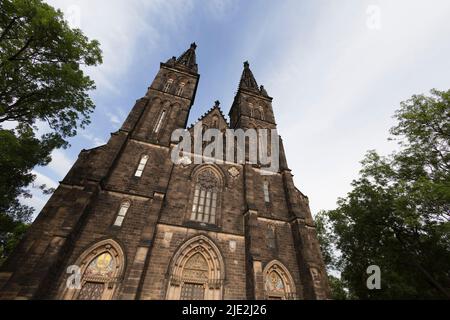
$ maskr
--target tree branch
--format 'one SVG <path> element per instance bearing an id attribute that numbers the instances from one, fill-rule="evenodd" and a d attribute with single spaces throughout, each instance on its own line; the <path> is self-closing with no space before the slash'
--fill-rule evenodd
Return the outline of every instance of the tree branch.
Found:
<path id="1" fill-rule="evenodd" d="M 0 36 L 0 43 L 3 40 L 14 24 L 17 20 L 19 18 L 15 17 L 14 17 L 3 31 L 1 35 Z"/>
<path id="2" fill-rule="evenodd" d="M 19 51 L 14 54 L 14 55 L 7 59 L 7 61 L 13 61 L 23 53 L 30 45 L 33 40 L 34 40 L 33 37 L 30 37 Z M 5 63 L 5 61 L 1 63 L 0 66 L 3 66 Z"/>

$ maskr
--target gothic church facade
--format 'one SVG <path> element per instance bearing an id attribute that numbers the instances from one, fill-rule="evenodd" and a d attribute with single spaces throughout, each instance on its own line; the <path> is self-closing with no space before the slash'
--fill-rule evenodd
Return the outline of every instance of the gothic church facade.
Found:
<path id="1" fill-rule="evenodd" d="M 144 97 L 138 100 L 120 129 L 112 134 L 107 144 L 96 148 L 81 151 L 77 160 L 32 225 L 22 241 L 0 271 L 0 299 L 325 299 L 329 298 L 329 285 L 307 199 L 294 185 L 291 172 L 288 167 L 280 138 L 280 165 L 277 173 L 263 176 L 258 165 L 247 163 L 202 164 L 188 163 L 174 164 L 171 160 L 171 134 L 175 129 L 186 128 L 189 114 L 195 98 L 199 77 L 196 61 L 196 44 L 181 55 L 160 64 L 160 69 Z M 239 86 L 229 113 L 230 123 L 224 117 L 217 102 L 200 120 L 208 128 L 277 129 L 271 99 L 263 86 L 259 86 L 246 62 Z M 79 287 L 67 286 L 76 272 L 79 276 Z"/>

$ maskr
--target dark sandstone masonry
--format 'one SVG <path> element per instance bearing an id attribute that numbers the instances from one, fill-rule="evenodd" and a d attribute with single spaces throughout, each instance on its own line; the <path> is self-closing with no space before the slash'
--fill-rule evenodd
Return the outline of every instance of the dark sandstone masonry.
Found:
<path id="1" fill-rule="evenodd" d="M 66 289 L 67 267 L 78 262 L 87 266 L 95 255 L 107 250 L 114 256 L 116 277 L 109 282 L 102 283 L 100 298 L 117 299 L 154 299 L 179 298 L 181 288 L 189 280 L 177 278 L 176 273 L 188 264 L 186 259 L 196 250 L 201 253 L 210 269 L 202 290 L 211 290 L 203 297 L 229 299 L 260 299 L 273 298 L 266 288 L 271 265 L 291 288 L 281 299 L 326 299 L 330 296 L 327 277 L 307 199 L 295 186 L 286 161 L 281 139 L 280 168 L 276 175 L 261 175 L 261 168 L 251 164 L 173 164 L 170 158 L 172 148 L 171 135 L 175 129 L 186 128 L 190 110 L 193 104 L 199 79 L 194 44 L 186 52 L 161 64 L 160 69 L 145 96 L 137 101 L 120 130 L 114 132 L 106 145 L 81 151 L 77 160 L 39 215 L 22 241 L 0 270 L 0 299 L 59 299 L 76 298 L 76 294 L 71 296 Z M 218 103 L 200 119 L 209 128 L 214 127 L 220 130 L 241 128 L 276 129 L 271 99 L 263 87 L 258 86 L 246 62 L 241 80 L 229 114 L 230 124 L 224 117 Z M 215 223 L 204 223 L 191 220 L 195 186 L 204 166 L 220 179 Z M 130 204 L 121 226 L 115 226 L 114 222 L 124 201 Z M 136 178 L 135 172 L 143 155 L 149 156 L 142 174 Z M 266 203 L 263 190 L 263 183 L 268 183 L 270 200 Z M 221 275 L 216 278 L 210 275 L 214 272 Z"/>

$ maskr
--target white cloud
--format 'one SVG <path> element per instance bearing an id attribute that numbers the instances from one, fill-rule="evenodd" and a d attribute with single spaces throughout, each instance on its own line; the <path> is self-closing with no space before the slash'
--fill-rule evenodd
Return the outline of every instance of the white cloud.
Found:
<path id="1" fill-rule="evenodd" d="M 262 70 L 265 87 L 274 98 L 274 108 L 280 132 L 284 139 L 288 162 L 295 175 L 296 185 L 310 197 L 313 211 L 334 208 L 337 197 L 342 196 L 350 189 L 350 181 L 358 175 L 359 163 L 366 150 L 374 148 L 386 154 L 396 146 L 386 142 L 389 127 L 393 124 L 392 116 L 401 101 L 416 93 L 423 93 L 436 86 L 448 86 L 448 75 L 444 74 L 450 65 L 443 52 L 449 53 L 449 46 L 441 42 L 450 36 L 448 17 L 450 13 L 450 1 L 383 1 L 372 2 L 379 6 L 381 15 L 381 30 L 371 30 L 366 26 L 367 15 L 366 10 L 369 3 L 350 1 L 330 2 L 321 6 L 320 11 L 314 18 L 314 26 L 311 30 L 286 33 L 282 29 L 299 30 L 305 26 L 296 17 L 303 4 L 297 3 L 285 8 L 285 21 L 277 32 L 284 35 L 277 44 L 277 52 L 284 52 Z M 436 61 L 426 60 L 435 55 Z M 427 63 L 425 69 L 421 64 L 423 60 Z M 258 48 L 259 43 L 250 44 Z"/>
<path id="2" fill-rule="evenodd" d="M 1 123 L 0 124 L 0 128 L 4 129 L 5 130 L 10 130 L 15 129 L 18 123 L 17 121 L 6 121 Z"/>
<path id="3" fill-rule="evenodd" d="M 56 188 L 58 185 L 58 183 L 46 175 L 35 170 L 32 171 L 32 173 L 37 176 L 36 177 L 35 181 L 32 183 L 36 186 L 40 186 L 39 185 L 45 184 L 47 188 Z"/>
<path id="4" fill-rule="evenodd" d="M 61 150 L 56 150 L 52 152 L 52 160 L 50 164 L 46 167 L 49 169 L 55 174 L 58 179 L 62 179 L 68 172 L 69 170 L 72 166 L 75 161 L 76 160 L 71 158 L 66 154 L 68 153 Z"/>
<path id="5" fill-rule="evenodd" d="M 33 220 L 39 213 L 45 205 L 48 200 L 50 196 L 48 195 L 44 195 L 40 193 L 35 192 L 31 198 L 27 198 L 19 197 L 20 203 L 31 207 L 35 209 Z"/>
<path id="6" fill-rule="evenodd" d="M 84 138 L 92 143 L 94 147 L 97 147 L 106 144 L 106 142 L 102 139 L 93 135 L 93 134 L 87 132 L 83 132 L 85 133 L 82 133 L 82 137 L 84 137 Z"/>
<path id="7" fill-rule="evenodd" d="M 41 190 L 38 187 L 41 185 L 45 184 L 47 188 L 56 188 L 59 184 L 51 178 L 46 175 L 35 170 L 31 172 L 36 175 L 36 178 L 32 185 L 28 187 L 32 196 L 33 197 L 29 198 L 19 197 L 20 202 L 25 205 L 29 206 L 35 209 L 33 220 L 37 216 L 44 206 L 50 197 L 50 195 L 43 194 Z"/>
<path id="8" fill-rule="evenodd" d="M 170 2 L 162 0 L 131 0 L 127 1 L 119 0 L 97 0 L 93 1 L 79 0 L 68 1 L 64 0 L 46 0 L 49 4 L 63 11 L 67 20 L 73 24 L 78 25 L 89 38 L 99 40 L 103 52 L 104 64 L 86 70 L 96 82 L 98 88 L 107 89 L 112 93 L 120 94 L 120 86 L 116 82 L 129 68 L 140 40 L 145 39 L 145 46 L 139 50 L 144 49 L 151 53 L 152 48 L 156 48 L 161 40 L 160 27 L 169 25 L 172 29 L 179 27 L 185 12 L 192 8 L 192 3 L 182 1 Z"/>
<path id="9" fill-rule="evenodd" d="M 245 54 L 265 63 L 252 66 L 258 79 L 274 98 L 274 109 L 280 133 L 283 137 L 289 165 L 294 172 L 297 186 L 310 197 L 312 210 L 334 208 L 337 197 L 345 195 L 359 168 L 359 162 L 367 149 L 375 148 L 385 153 L 395 146 L 386 142 L 389 127 L 393 124 L 391 117 L 400 102 L 414 93 L 422 93 L 433 87 L 443 88 L 449 84 L 448 77 L 450 48 L 447 39 L 450 34 L 450 25 L 447 21 L 450 11 L 450 2 L 446 0 L 398 0 L 344 1 L 285 1 L 270 12 L 270 20 L 249 21 L 254 17 L 252 12 L 247 13 L 248 23 L 257 27 L 248 31 L 248 40 L 227 46 L 227 50 L 247 50 Z M 48 0 L 48 2 L 68 12 L 78 5 L 80 15 L 79 24 L 87 35 L 100 41 L 104 54 L 104 65 L 89 70 L 99 89 L 107 89 L 114 94 L 120 94 L 120 78 L 129 70 L 137 51 L 144 51 L 150 56 L 154 47 L 174 45 L 173 35 L 186 33 L 186 15 L 193 11 L 196 3 L 192 1 L 103 0 L 87 1 Z M 234 1 L 214 1 L 202 2 L 201 9 L 215 19 L 223 19 L 234 7 Z M 367 5 L 378 5 L 381 11 L 381 30 L 367 29 Z M 261 48 L 268 43 L 278 55 L 269 61 Z M 57 165 L 52 163 L 54 171 L 66 174 L 70 161 Z M 108 115 L 110 123 L 118 125 L 123 116 L 113 112 Z M 96 145 L 105 143 L 94 135 L 86 133 L 82 136 Z M 298 19 L 306 10 L 308 17 Z M 165 36 L 168 29 L 172 32 L 172 37 Z"/>
<path id="10" fill-rule="evenodd" d="M 122 123 L 117 115 L 109 112 L 107 112 L 106 115 L 107 115 L 110 122 L 117 127 L 118 126 Z"/>
<path id="11" fill-rule="evenodd" d="M 230 12 L 236 8 L 236 5 L 237 1 L 235 0 L 209 0 L 203 3 L 208 15 L 217 20 L 221 20 L 225 18 Z"/>

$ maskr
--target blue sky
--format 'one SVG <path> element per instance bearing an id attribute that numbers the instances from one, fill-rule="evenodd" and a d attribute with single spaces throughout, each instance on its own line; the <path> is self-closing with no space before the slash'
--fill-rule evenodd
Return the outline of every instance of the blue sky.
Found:
<path id="1" fill-rule="evenodd" d="M 357 175 L 363 157 L 367 150 L 375 149 L 385 154 L 395 149 L 395 144 L 387 141 L 388 130 L 394 123 L 392 116 L 400 102 L 417 93 L 426 93 L 432 88 L 443 90 L 450 89 L 450 0 L 308 0 L 276 1 L 194 0 L 190 1 L 146 0 L 49 0 L 48 3 L 62 10 L 71 24 L 81 28 L 87 36 L 100 41 L 104 52 L 104 65 L 86 70 L 96 82 L 98 88 L 91 94 L 97 106 L 90 126 L 70 140 L 70 149 L 55 151 L 50 166 L 35 168 L 37 182 L 55 186 L 65 175 L 81 150 L 104 144 L 112 133 L 118 129 L 136 100 L 144 95 L 159 67 L 159 63 L 186 50 L 194 40 L 197 44 L 197 61 L 201 76 L 195 103 L 191 111 L 190 124 L 212 106 L 216 99 L 220 100 L 224 113 L 228 113 L 241 75 L 243 61 L 248 60 L 258 83 L 263 84 L 274 100 L 273 105 L 280 134 L 283 138 L 288 159 L 297 187 L 309 196 L 313 214 L 319 210 L 335 208 L 336 199 L 350 191 L 350 183 Z M 39 212 L 48 198 L 34 189 L 34 198 L 24 200 Z"/>

